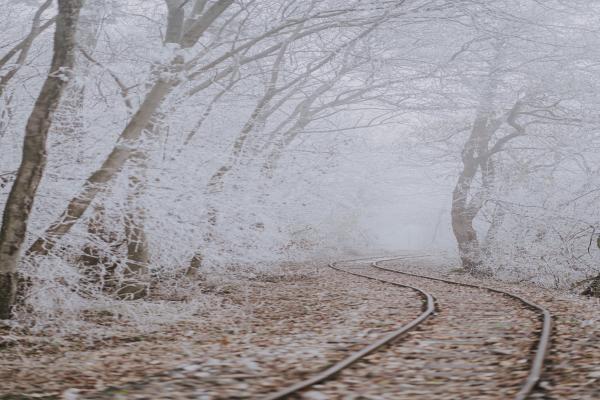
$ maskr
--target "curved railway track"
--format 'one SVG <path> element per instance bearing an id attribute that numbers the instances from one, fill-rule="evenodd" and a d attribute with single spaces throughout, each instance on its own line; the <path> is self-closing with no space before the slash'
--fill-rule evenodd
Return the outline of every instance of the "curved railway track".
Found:
<path id="1" fill-rule="evenodd" d="M 292 385 L 264 398 L 264 400 L 274 400 L 283 399 L 319 383 L 326 381 L 352 365 L 404 335 L 419 325 L 431 316 L 435 310 L 435 302 L 433 296 L 418 287 L 389 281 L 354 272 L 350 272 L 340 268 L 336 267 L 337 263 L 333 263 L 328 266 L 335 270 L 356 276 L 401 287 L 409 288 L 418 293 L 422 300 L 423 304 L 423 309 L 420 315 L 408 323 L 399 327 L 375 342 L 356 352 L 350 354 L 349 356 L 325 370 L 305 380 Z"/>
<path id="2" fill-rule="evenodd" d="M 384 271 L 435 281 L 457 286 L 467 287 L 484 290 L 502 295 L 515 300 L 537 313 L 541 322 L 541 329 L 539 333 L 533 357 L 531 359 L 529 372 L 519 391 L 515 396 L 515 400 L 525 400 L 539 382 L 543 371 L 544 363 L 550 348 L 550 344 L 552 328 L 552 317 L 549 311 L 545 308 L 520 296 L 506 291 L 485 286 L 454 281 L 452 280 L 427 276 L 386 268 L 378 264 L 385 261 L 392 261 L 406 259 L 402 257 L 396 258 L 377 261 L 372 263 L 373 267 Z"/>
<path id="3" fill-rule="evenodd" d="M 422 311 L 420 315 L 357 352 L 353 352 L 341 361 L 305 380 L 294 384 L 264 398 L 264 400 L 276 400 L 288 398 L 312 387 L 330 380 L 340 373 L 373 353 L 388 347 L 392 342 L 404 336 L 427 320 L 434 314 L 435 308 L 433 290 L 447 300 L 454 301 L 448 293 L 453 295 L 454 291 L 447 291 L 447 284 L 466 292 L 459 298 L 469 304 L 466 311 L 452 316 L 467 320 L 466 313 L 472 312 L 471 319 L 484 319 L 491 315 L 499 315 L 494 308 L 500 300 L 491 297 L 487 299 L 487 311 L 483 299 L 480 304 L 470 297 L 474 294 L 468 290 L 475 290 L 480 300 L 484 293 L 500 296 L 518 304 L 536 314 L 542 326 L 536 331 L 532 355 L 528 354 L 526 375 L 521 381 L 518 392 L 513 397 L 506 397 L 498 393 L 499 398 L 512 398 L 516 400 L 526 400 L 541 378 L 545 359 L 550 347 L 551 325 L 551 315 L 545 308 L 513 293 L 485 286 L 466 283 L 406 272 L 380 265 L 387 262 L 430 257 L 426 255 L 386 258 L 372 258 L 335 262 L 328 266 L 334 270 L 367 279 L 414 290 L 419 296 L 422 303 Z M 358 269 L 373 269 L 387 275 L 391 279 L 357 272 L 355 266 L 352 271 L 339 267 L 340 264 L 360 262 L 371 261 L 367 267 L 359 267 Z M 480 346 L 485 346 L 484 340 L 490 329 L 495 328 L 489 320 L 485 331 L 477 337 Z M 478 307 L 483 307 L 482 317 L 477 317 Z M 466 336 L 463 342 L 472 343 L 472 336 Z M 439 300 L 437 305 L 443 314 L 446 305 L 440 305 Z M 405 280 L 399 282 L 392 277 L 402 276 Z M 438 345 L 442 340 L 431 342 Z M 428 332 L 422 332 L 426 339 Z M 439 350 L 432 349 L 433 354 Z M 406 279 L 413 280 L 406 283 Z M 462 343 L 460 338 L 457 343 Z"/>

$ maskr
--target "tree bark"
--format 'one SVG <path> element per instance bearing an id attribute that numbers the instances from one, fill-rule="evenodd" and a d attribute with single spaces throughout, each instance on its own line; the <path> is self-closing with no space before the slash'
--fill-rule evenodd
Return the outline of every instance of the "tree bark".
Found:
<path id="1" fill-rule="evenodd" d="M 143 298 L 147 296 L 149 288 L 147 282 L 148 264 L 150 260 L 150 254 L 144 226 L 145 215 L 143 209 L 139 208 L 127 214 L 125 228 L 127 240 L 127 261 L 123 273 L 123 279 L 119 286 L 117 293 L 117 297 L 127 300 L 133 300 Z"/>
<path id="2" fill-rule="evenodd" d="M 462 155 L 463 166 L 452 194 L 451 223 L 454 235 L 456 239 L 462 266 L 467 272 L 475 274 L 481 272 L 482 261 L 480 244 L 473 224 L 474 220 L 481 208 L 483 199 L 479 198 L 483 193 L 472 194 L 473 184 L 478 172 L 485 175 L 489 159 L 488 148 L 491 137 L 500 125 L 491 118 L 488 112 L 480 112 L 476 118 L 470 136 L 465 145 Z"/>
<path id="3" fill-rule="evenodd" d="M 154 72 L 159 77 L 149 92 L 138 110 L 122 132 L 116 145 L 100 167 L 87 179 L 79 193 L 69 202 L 65 210 L 59 217 L 30 248 L 28 253 L 32 255 L 44 255 L 49 253 L 56 244 L 81 218 L 95 198 L 112 178 L 116 176 L 136 150 L 136 145 L 145 129 L 151 121 L 154 114 L 160 107 L 167 96 L 179 83 L 178 75 L 183 67 L 183 58 L 178 56 L 170 64 Z M 183 48 L 190 48 L 201 38 L 204 33 L 233 2 L 233 0 L 218 0 L 199 17 L 190 22 L 190 29 L 182 34 L 178 45 Z M 177 27 L 181 28 L 180 20 L 176 18 L 171 18 L 173 25 L 169 27 L 171 38 L 177 36 L 175 32 Z"/>
<path id="4" fill-rule="evenodd" d="M 68 204 L 66 209 L 54 223 L 46 230 L 42 236 L 33 243 L 28 252 L 32 255 L 46 255 L 56 245 L 57 241 L 70 231 L 73 226 L 83 215 L 97 195 L 102 191 L 104 187 L 123 167 L 135 150 L 135 145 L 151 118 L 175 85 L 175 81 L 164 79 L 159 79 L 148 94 L 139 109 L 121 134 L 118 143 L 107 157 L 99 169 L 94 172 L 86 181 L 80 191 Z"/>
<path id="5" fill-rule="evenodd" d="M 483 244 L 483 253 L 487 259 L 492 256 L 494 247 L 497 245 L 498 238 L 501 228 L 506 216 L 506 211 L 500 205 L 496 205 L 492 215 L 490 225 L 484 239 Z"/>
<path id="6" fill-rule="evenodd" d="M 48 75 L 35 104 L 26 126 L 25 133 L 22 161 L 5 207 L 0 234 L 0 319 L 10 318 L 17 288 L 17 268 L 23 244 L 25 240 L 29 218 L 37 189 L 43 175 L 47 158 L 46 143 L 53 116 L 60 102 L 61 97 L 67 85 L 74 62 L 74 50 L 76 43 L 77 23 L 83 0 L 58 0 L 59 12 L 56 24 L 52 64 Z"/>
<path id="7" fill-rule="evenodd" d="M 148 279 L 148 267 L 150 260 L 150 252 L 145 228 L 146 214 L 142 204 L 141 199 L 147 188 L 146 184 L 147 154 L 141 150 L 131 157 L 132 171 L 129 177 L 130 192 L 127 199 L 127 214 L 125 220 L 125 234 L 127 246 L 127 260 L 123 272 L 122 280 L 117 291 L 117 296 L 123 299 L 130 300 L 140 299 L 147 296 L 149 290 Z M 153 124 L 153 130 L 161 128 Z"/>
<path id="8" fill-rule="evenodd" d="M 453 230 L 458 246 L 459 254 L 463 268 L 471 274 L 484 274 L 482 255 L 486 249 L 482 251 L 473 222 L 493 189 L 495 174 L 494 155 L 503 150 L 505 145 L 510 141 L 525 134 L 525 128 L 519 124 L 517 120 L 523 105 L 521 99 L 515 103 L 506 116 L 494 117 L 491 111 L 492 88 L 490 86 L 483 98 L 482 105 L 475 120 L 470 136 L 463 149 L 462 155 L 463 167 L 453 192 L 451 213 Z M 496 140 L 490 149 L 491 139 L 505 121 L 515 131 Z M 481 187 L 478 192 L 473 193 L 473 185 L 478 172 L 481 177 Z M 489 234 L 493 235 L 497 226 L 491 225 Z M 496 222 L 501 224 L 501 219 Z"/>
<path id="9" fill-rule="evenodd" d="M 83 156 L 80 144 L 83 139 L 85 127 L 83 111 L 87 88 L 85 84 L 75 81 L 71 81 L 66 89 L 55 118 L 54 128 L 51 134 L 59 137 L 59 147 L 64 148 L 69 147 L 73 149 L 72 156 L 79 165 L 83 162 Z M 88 58 L 78 53 L 93 54 L 97 44 L 98 36 L 103 20 L 102 16 L 105 0 L 86 0 L 81 10 L 77 32 L 77 46 L 80 51 L 75 54 L 74 73 L 80 79 L 84 78 L 89 76 L 92 63 Z"/>
<path id="10" fill-rule="evenodd" d="M 598 274 L 591 282 L 584 292 L 582 293 L 583 295 L 595 297 L 600 298 L 600 274 Z M 597 246 L 600 250 L 600 236 L 597 240 Z"/>

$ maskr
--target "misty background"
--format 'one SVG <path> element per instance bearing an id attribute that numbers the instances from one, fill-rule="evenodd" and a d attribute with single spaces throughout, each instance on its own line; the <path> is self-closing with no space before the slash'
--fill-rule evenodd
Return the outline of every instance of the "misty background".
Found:
<path id="1" fill-rule="evenodd" d="M 442 254 L 467 273 L 580 292 L 594 282 L 600 259 L 596 244 L 599 228 L 600 109 L 600 5 L 590 1 L 480 0 L 353 0 L 88 1 L 81 3 L 73 41 L 53 41 L 55 25 L 68 20 L 52 1 L 0 1 L 0 150 L 0 206 L 10 210 L 9 193 L 26 188 L 17 185 L 22 159 L 39 158 L 36 165 L 46 165 L 30 213 L 19 213 L 30 201 L 12 209 L 22 230 L 3 225 L 5 238 L 18 231 L 19 260 L 8 249 L 2 273 L 28 282 L 23 303 L 15 308 L 24 322 L 32 310 L 41 326 L 57 317 L 134 299 L 157 301 L 195 280 L 288 264 L 318 263 L 356 256 L 416 251 Z M 47 161 L 22 143 L 33 111 L 44 107 L 35 101 L 45 82 L 62 81 L 57 109 L 48 116 Z M 72 63 L 48 75 L 51 58 L 61 49 L 72 56 Z"/>

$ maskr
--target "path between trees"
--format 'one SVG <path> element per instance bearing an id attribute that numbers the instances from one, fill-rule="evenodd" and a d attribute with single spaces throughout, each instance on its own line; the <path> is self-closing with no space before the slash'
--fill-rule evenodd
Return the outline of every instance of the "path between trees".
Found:
<path id="1" fill-rule="evenodd" d="M 105 333 L 82 334 L 68 337 L 1 328 L 1 334 L 0 398 L 138 399 L 202 399 L 261 398 L 283 386 L 305 378 L 341 359 L 350 351 L 358 350 L 393 329 L 399 322 L 409 320 L 420 312 L 420 304 L 412 291 L 342 274 L 323 266 L 292 266 L 280 271 L 233 279 L 205 291 L 202 295 L 210 299 L 195 315 L 182 322 L 145 331 L 138 326 L 121 326 L 114 315 L 89 315 L 95 326 L 105 325 Z M 434 285 L 429 287 L 443 307 L 423 328 L 342 373 L 339 379 L 314 388 L 302 395 L 308 399 L 352 398 L 411 399 L 426 398 L 427 390 L 441 398 L 455 398 L 466 392 L 476 395 L 478 388 L 467 383 L 472 379 L 470 368 L 490 373 L 490 382 L 500 367 L 520 377 L 519 367 L 514 365 L 513 352 L 528 351 L 488 332 L 497 328 L 509 332 L 534 329 L 535 321 L 512 323 L 515 316 L 507 312 L 499 322 L 488 321 L 484 331 L 489 334 L 489 358 L 482 360 L 476 352 L 459 350 L 469 338 L 456 336 L 461 326 L 455 313 L 476 312 L 477 304 L 464 292 L 465 305 L 446 312 L 443 308 L 450 293 Z M 484 282 L 527 297 L 549 309 L 555 318 L 552 348 L 541 386 L 530 398 L 559 399 L 596 399 L 600 394 L 600 313 L 597 301 L 539 288 L 490 282 Z M 394 267 L 445 276 L 451 266 L 434 265 L 426 260 L 407 260 Z M 456 369 L 460 360 L 439 360 L 443 349 L 465 355 L 465 371 Z M 511 391 L 510 376 L 503 376 L 506 388 L 497 392 L 500 399 Z M 437 356 L 427 360 L 427 348 L 436 347 Z M 472 320 L 464 331 L 481 332 Z M 498 311 L 510 306 L 499 300 Z M 464 276 L 453 275 L 455 279 L 469 280 Z M 443 324 L 454 327 L 440 330 Z M 398 376 L 405 384 L 397 385 Z M 444 370 L 444 363 L 454 366 Z"/>

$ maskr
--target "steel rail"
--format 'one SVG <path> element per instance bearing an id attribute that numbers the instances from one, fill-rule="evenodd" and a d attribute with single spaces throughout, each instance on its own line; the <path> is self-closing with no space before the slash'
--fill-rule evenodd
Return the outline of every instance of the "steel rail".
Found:
<path id="1" fill-rule="evenodd" d="M 389 281 L 345 270 L 336 266 L 338 263 L 352 262 L 364 260 L 372 260 L 379 257 L 372 257 L 367 259 L 343 261 L 329 264 L 328 266 L 337 271 L 392 285 L 411 289 L 417 292 L 422 297 L 425 310 L 416 318 L 407 324 L 403 325 L 362 349 L 351 354 L 347 357 L 314 376 L 285 388 L 273 394 L 264 397 L 263 400 L 276 400 L 283 399 L 297 392 L 327 380 L 367 356 L 404 335 L 419 325 L 431 316 L 435 310 L 435 300 L 430 294 L 419 288 L 409 285 Z"/>
<path id="2" fill-rule="evenodd" d="M 528 375 L 517 394 L 515 395 L 514 400 L 524 400 L 528 397 L 539 382 L 542 376 L 545 360 L 549 352 L 550 346 L 552 327 L 552 317 L 549 311 L 544 307 L 515 294 L 506 291 L 485 286 L 454 281 L 452 280 L 434 277 L 405 272 L 383 267 L 377 264 L 384 262 L 403 260 L 413 258 L 420 258 L 424 256 L 410 256 L 406 257 L 398 257 L 376 261 L 371 264 L 373 267 L 381 270 L 430 280 L 444 282 L 444 283 L 490 291 L 512 298 L 519 301 L 535 311 L 542 317 L 542 328 L 536 348 L 535 354 L 531 362 L 531 366 Z"/>

